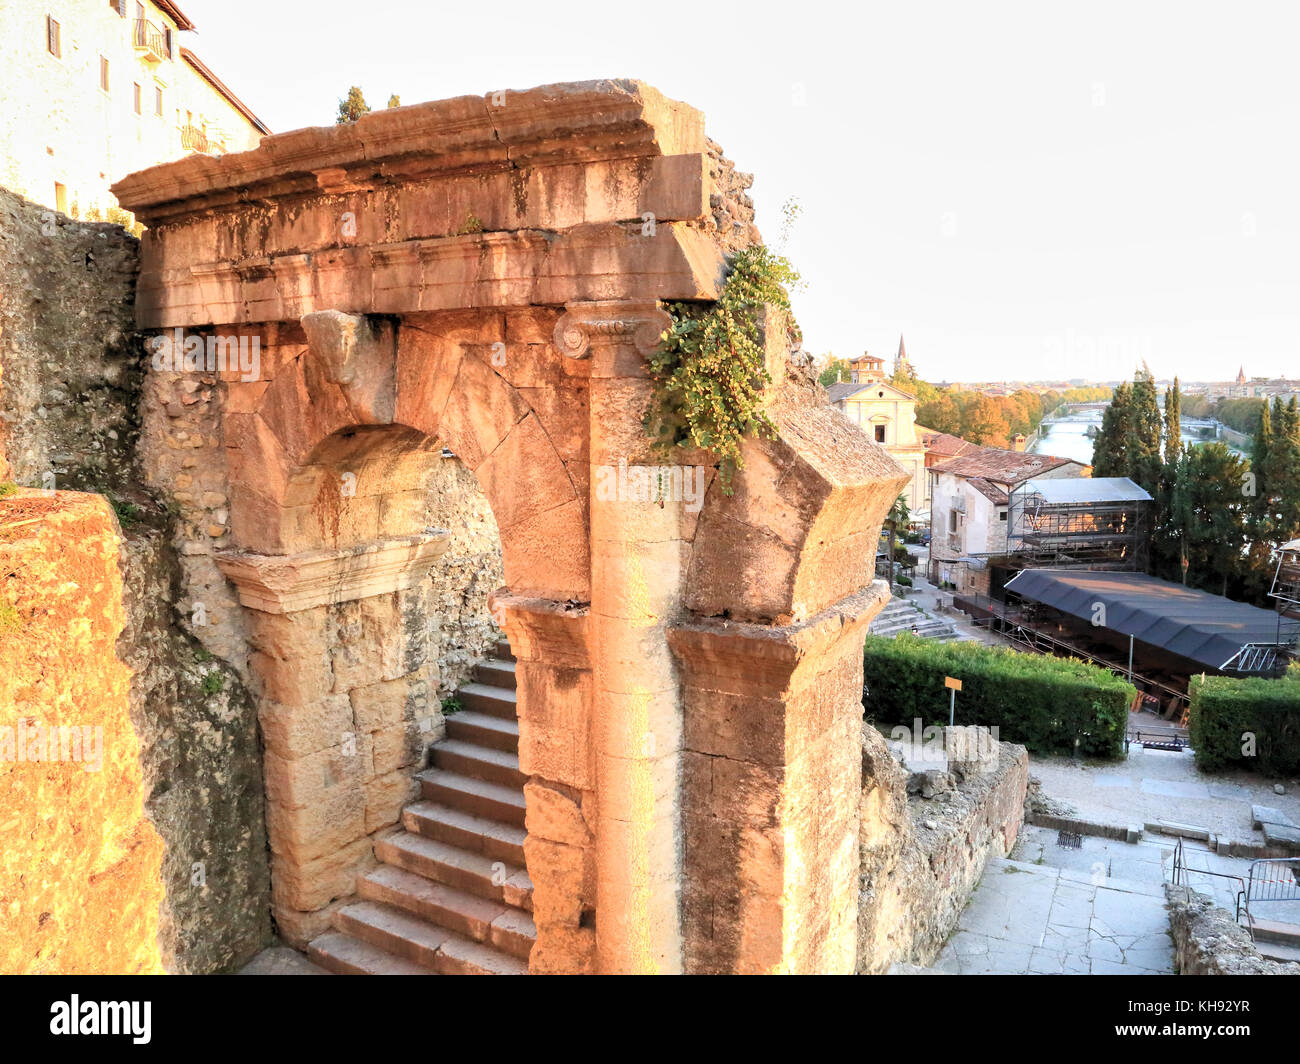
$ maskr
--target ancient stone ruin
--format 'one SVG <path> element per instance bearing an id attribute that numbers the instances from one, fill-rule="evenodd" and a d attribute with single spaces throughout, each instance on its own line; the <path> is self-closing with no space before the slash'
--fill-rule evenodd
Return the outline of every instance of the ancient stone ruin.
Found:
<path id="1" fill-rule="evenodd" d="M 179 793 L 255 861 L 264 800 L 272 917 L 277 934 L 335 971 L 866 972 L 938 947 L 988 852 L 1010 848 L 1024 793 L 1024 753 L 1005 746 L 1001 772 L 977 779 L 940 849 L 957 872 L 940 871 L 908 821 L 905 773 L 862 733 L 862 635 L 888 594 L 872 577 L 880 521 L 907 478 L 885 452 L 829 407 L 776 312 L 763 317 L 774 435 L 744 440 L 744 464 L 727 492 L 709 451 L 657 451 L 643 425 L 653 392 L 645 361 L 668 322 L 667 303 L 716 299 L 730 253 L 758 239 L 740 176 L 705 134 L 702 114 L 635 81 L 551 86 L 379 111 L 348 125 L 278 134 L 242 155 L 196 156 L 128 176 L 113 191 L 145 225 L 133 308 L 145 372 L 132 391 L 131 467 L 166 511 L 176 573 L 154 606 L 229 673 L 226 720 L 260 732 L 262 753 L 241 754 L 231 793 Z M 174 952 L 202 958 L 213 910 L 190 900 L 181 864 L 164 874 Z M 918 931 L 886 933 L 913 889 L 943 910 Z M 241 944 L 189 970 L 235 963 L 269 935 L 243 916 Z M 207 843 L 159 822 L 169 852 L 200 862 Z M 216 764 L 243 740 L 203 753 Z M 156 794 L 139 797 L 157 822 Z"/>

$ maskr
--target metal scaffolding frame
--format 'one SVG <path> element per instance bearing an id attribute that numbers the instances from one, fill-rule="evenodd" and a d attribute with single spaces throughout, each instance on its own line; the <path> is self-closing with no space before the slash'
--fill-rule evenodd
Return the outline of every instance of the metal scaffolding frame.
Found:
<path id="1" fill-rule="evenodd" d="M 1059 501 L 1048 499 L 1034 487 L 1032 480 L 1015 487 L 1009 494 L 1007 543 L 1006 556 L 1022 567 L 1082 568 L 1127 571 L 1146 571 L 1151 534 L 1152 504 L 1149 496 L 1143 499 L 1100 498 Z"/>

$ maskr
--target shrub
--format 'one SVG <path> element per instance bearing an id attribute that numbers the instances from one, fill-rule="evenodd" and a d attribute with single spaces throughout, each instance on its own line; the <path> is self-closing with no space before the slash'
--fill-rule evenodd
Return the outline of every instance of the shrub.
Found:
<path id="1" fill-rule="evenodd" d="M 1284 679 L 1236 678 L 1204 675 L 1192 678 L 1189 731 L 1197 767 L 1208 772 L 1230 766 L 1253 768 L 1265 773 L 1292 775 L 1300 772 L 1300 671 L 1294 666 Z"/>
<path id="2" fill-rule="evenodd" d="M 1121 756 L 1129 706 L 1136 693 L 1131 684 L 1106 670 L 1077 660 L 1034 655 L 972 643 L 940 643 L 905 632 L 894 637 L 867 636 L 864 652 L 864 705 L 877 722 L 909 725 L 918 717 L 926 724 L 947 725 L 950 699 L 943 678 L 952 675 L 964 683 L 957 697 L 956 723 L 998 727 L 1001 740 L 1021 743 L 1035 753 L 1074 753 L 1076 740 L 1081 755 L 1110 759 Z"/>
<path id="3" fill-rule="evenodd" d="M 908 577 L 904 575 L 899 575 L 895 577 L 895 584 L 899 586 L 908 587 L 913 586 L 913 581 Z"/>

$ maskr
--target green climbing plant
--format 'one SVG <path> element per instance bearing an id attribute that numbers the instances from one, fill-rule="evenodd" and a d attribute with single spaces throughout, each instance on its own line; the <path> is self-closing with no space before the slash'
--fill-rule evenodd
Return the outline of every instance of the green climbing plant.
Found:
<path id="1" fill-rule="evenodd" d="M 650 375 L 655 385 L 655 400 L 646 414 L 645 427 L 660 448 L 699 446 L 718 456 L 722 490 L 730 495 L 733 472 L 743 467 L 741 440 L 747 435 L 772 434 L 775 428 L 763 408 L 764 387 L 769 383 L 758 319 L 765 303 L 783 313 L 788 327 L 797 334 L 787 290 L 798 285 L 800 276 L 786 259 L 763 245 L 752 245 L 733 255 L 718 300 L 710 304 L 673 303 L 667 308 L 672 321 L 649 360 Z"/>

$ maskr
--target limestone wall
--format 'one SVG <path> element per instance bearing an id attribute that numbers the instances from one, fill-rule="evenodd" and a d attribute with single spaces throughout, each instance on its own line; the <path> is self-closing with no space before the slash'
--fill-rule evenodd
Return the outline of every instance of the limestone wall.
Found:
<path id="1" fill-rule="evenodd" d="M 120 536 L 111 510 L 103 498 L 84 494 L 25 491 L 0 499 L 0 570 L 6 574 L 0 594 L 0 831 L 0 906 L 5 934 L 0 935 L 0 972 L 28 974 L 153 973 L 162 971 L 159 925 L 163 842 L 145 814 L 138 738 L 130 715 L 130 672 L 115 653 L 115 640 L 125 625 L 118 555 Z"/>
<path id="2" fill-rule="evenodd" d="M 1187 888 L 1170 884 L 1166 888 L 1167 905 L 1170 912 L 1170 928 L 1175 950 L 1175 963 L 1179 975 L 1300 975 L 1300 964 L 1274 961 L 1261 956 L 1245 928 L 1237 924 L 1232 913 L 1215 905 L 1209 897 Z"/>
<path id="3" fill-rule="evenodd" d="M 990 856 L 1002 857 L 1010 852 L 1021 824 L 1028 777 L 1028 757 L 1023 747 L 1001 742 L 997 769 L 987 774 L 939 779 L 909 798 L 908 774 L 875 729 L 864 724 L 862 737 L 863 785 L 861 808 L 861 885 L 858 914 L 858 971 L 863 974 L 881 974 L 896 962 L 925 965 L 932 962 L 955 925 Z"/>
<path id="4" fill-rule="evenodd" d="M 130 480 L 135 432 L 134 398 L 139 389 L 140 365 L 131 341 L 134 330 L 132 300 L 139 267 L 139 243 L 117 225 L 77 223 L 0 188 L 0 478 L 36 487 L 99 491 L 115 490 Z"/>
<path id="5" fill-rule="evenodd" d="M 166 846 L 158 881 L 165 903 L 157 921 L 158 953 L 167 970 L 201 972 L 231 969 L 270 939 L 269 886 L 261 779 L 261 752 L 255 712 L 236 673 L 183 632 L 177 622 L 180 570 L 174 546 L 176 516 L 142 485 L 137 466 L 144 353 L 133 331 L 132 297 L 138 264 L 138 243 L 118 226 L 74 222 L 0 190 L 0 479 L 38 488 L 49 483 L 107 495 L 120 515 L 112 537 L 118 573 L 109 593 L 121 618 L 116 652 L 127 681 L 127 704 L 139 753 L 134 781 L 147 815 Z M 70 634 L 50 635 L 48 651 L 57 655 L 57 674 L 76 674 L 83 666 L 83 651 Z M 34 846 L 8 848 L 17 866 L 40 873 L 51 857 Z M 0 498 L 0 523 L 15 510 L 19 496 Z M 13 723 L 13 703 L 0 698 L 0 725 Z M 11 655 L 0 648 L 0 673 L 9 668 Z"/>

